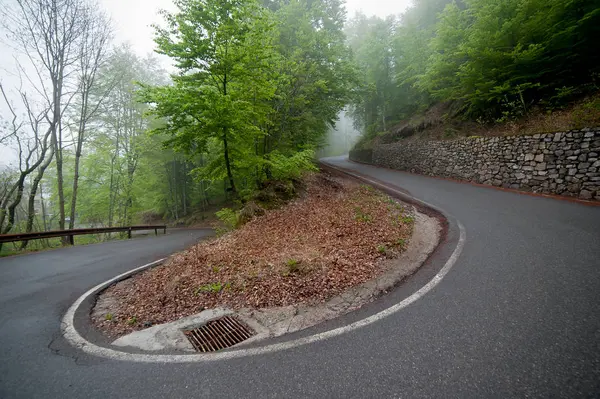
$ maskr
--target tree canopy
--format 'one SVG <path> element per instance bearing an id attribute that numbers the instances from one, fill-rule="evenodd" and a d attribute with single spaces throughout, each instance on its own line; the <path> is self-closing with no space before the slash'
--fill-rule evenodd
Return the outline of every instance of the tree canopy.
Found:
<path id="1" fill-rule="evenodd" d="M 16 0 L 0 11 L 2 33 L 17 52 L 15 72 L 29 87 L 10 87 L 0 80 L 0 145 L 13 151 L 17 161 L 0 171 L 0 232 L 124 225 L 161 219 L 178 220 L 200 209 L 206 210 L 226 201 L 244 203 L 276 180 L 296 180 L 304 170 L 314 169 L 315 154 L 334 141 L 339 148 L 349 146 L 348 125 L 334 129 L 338 117 L 351 115 L 356 128 L 371 137 L 442 102 L 456 117 L 484 123 L 521 117 L 535 107 L 557 108 L 599 88 L 600 58 L 595 41 L 600 35 L 600 0 L 417 0 L 402 14 L 382 18 L 358 13 L 347 20 L 343 0 L 174 0 L 175 12 L 162 12 L 163 22 L 155 26 L 155 50 L 175 67 L 167 75 L 155 57 L 136 55 L 131 46 L 114 44 L 111 23 L 94 0 Z M 328 140 L 328 131 L 344 136 L 339 140 Z"/>
<path id="2" fill-rule="evenodd" d="M 401 17 L 383 19 L 358 15 L 347 24 L 349 41 L 362 72 L 367 94 L 354 103 L 354 114 L 358 123 L 368 131 L 385 131 L 390 122 L 407 118 L 437 102 L 452 102 L 466 118 L 493 120 L 504 114 L 515 116 L 523 115 L 535 104 L 558 104 L 568 102 L 575 96 L 598 90 L 598 79 L 600 71 L 599 56 L 594 41 L 600 35 L 600 2 L 581 0 L 509 0 L 505 1 L 479 0 L 420 0 Z"/>
<path id="3" fill-rule="evenodd" d="M 322 141 L 327 130 L 348 100 L 352 90 L 353 70 L 342 30 L 343 20 L 340 4 L 302 1 L 286 3 L 270 3 L 267 8 L 252 0 L 178 0 L 176 4 L 179 10 L 174 14 L 165 13 L 167 27 L 157 29 L 156 41 L 159 52 L 174 59 L 179 73 L 172 75 L 173 85 L 145 86 L 142 99 L 151 105 L 151 114 L 165 122 L 152 131 L 169 136 L 167 144 L 190 155 L 209 152 L 209 163 L 195 170 L 196 174 L 211 180 L 226 179 L 233 194 L 238 195 L 238 182 L 243 182 L 243 190 L 251 190 L 265 180 L 291 176 L 308 167 L 315 149 Z"/>

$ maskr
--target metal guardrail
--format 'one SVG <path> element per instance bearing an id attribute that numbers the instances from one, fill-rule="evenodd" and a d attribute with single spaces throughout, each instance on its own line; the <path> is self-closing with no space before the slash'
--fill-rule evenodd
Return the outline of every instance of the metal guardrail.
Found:
<path id="1" fill-rule="evenodd" d="M 153 230 L 155 231 L 155 235 L 158 235 L 158 229 L 163 230 L 164 234 L 166 234 L 166 225 L 149 225 L 147 226 L 110 227 L 102 228 L 91 228 L 53 231 L 39 232 L 23 233 L 0 235 L 0 243 L 4 243 L 20 241 L 26 241 L 38 239 L 61 237 L 69 237 L 70 244 L 74 246 L 74 235 L 80 235 L 118 232 L 127 232 L 130 239 L 132 235 L 132 231 Z"/>

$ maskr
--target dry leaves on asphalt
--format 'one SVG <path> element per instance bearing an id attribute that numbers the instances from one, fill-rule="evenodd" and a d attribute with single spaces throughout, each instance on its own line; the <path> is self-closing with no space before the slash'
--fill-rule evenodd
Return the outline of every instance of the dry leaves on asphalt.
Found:
<path id="1" fill-rule="evenodd" d="M 201 242 L 186 250 L 173 256 L 163 265 L 134 276 L 126 282 L 108 288 L 102 295 L 109 295 L 114 303 L 109 314 L 95 317 L 94 324 L 111 337 L 156 324 L 172 321 L 216 306 L 261 308 L 323 301 L 340 293 L 350 287 L 372 279 L 380 273 L 382 259 L 396 256 L 406 244 L 412 230 L 413 219 L 408 210 L 401 204 L 367 186 L 362 186 L 354 182 L 320 173 L 307 176 L 305 193 L 280 209 L 267 211 L 265 215 L 254 219 L 239 229 L 218 238 Z"/>

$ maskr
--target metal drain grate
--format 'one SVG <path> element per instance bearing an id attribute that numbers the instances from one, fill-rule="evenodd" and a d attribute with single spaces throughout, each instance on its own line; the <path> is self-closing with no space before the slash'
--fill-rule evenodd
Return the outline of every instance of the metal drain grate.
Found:
<path id="1" fill-rule="evenodd" d="M 197 352 L 211 352 L 216 351 L 230 347 L 248 339 L 253 336 L 255 332 L 235 317 L 229 316 L 225 316 L 219 319 L 213 320 L 198 328 L 184 331 L 184 333 Z"/>

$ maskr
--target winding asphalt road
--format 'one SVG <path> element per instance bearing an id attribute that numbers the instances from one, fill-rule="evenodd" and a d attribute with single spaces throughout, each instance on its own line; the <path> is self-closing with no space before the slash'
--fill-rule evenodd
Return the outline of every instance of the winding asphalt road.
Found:
<path id="1" fill-rule="evenodd" d="M 108 278 L 181 249 L 207 233 L 202 231 L 177 231 L 164 236 L 86 246 L 0 259 L 0 398 L 67 398 L 310 397 L 314 398 L 423 397 L 600 397 L 600 207 L 523 195 L 350 163 L 341 157 L 326 161 L 393 185 L 444 210 L 450 221 L 448 237 L 440 249 L 412 279 L 386 296 L 349 315 L 280 340 L 313 334 L 366 317 L 402 300 L 428 281 L 444 264 L 457 242 L 457 220 L 465 226 L 467 238 L 462 254 L 448 274 L 430 293 L 401 311 L 379 321 L 336 337 L 274 353 L 207 363 L 162 364 L 122 362 L 85 355 L 65 342 L 60 333 L 60 320 L 67 308 L 85 291 Z"/>

